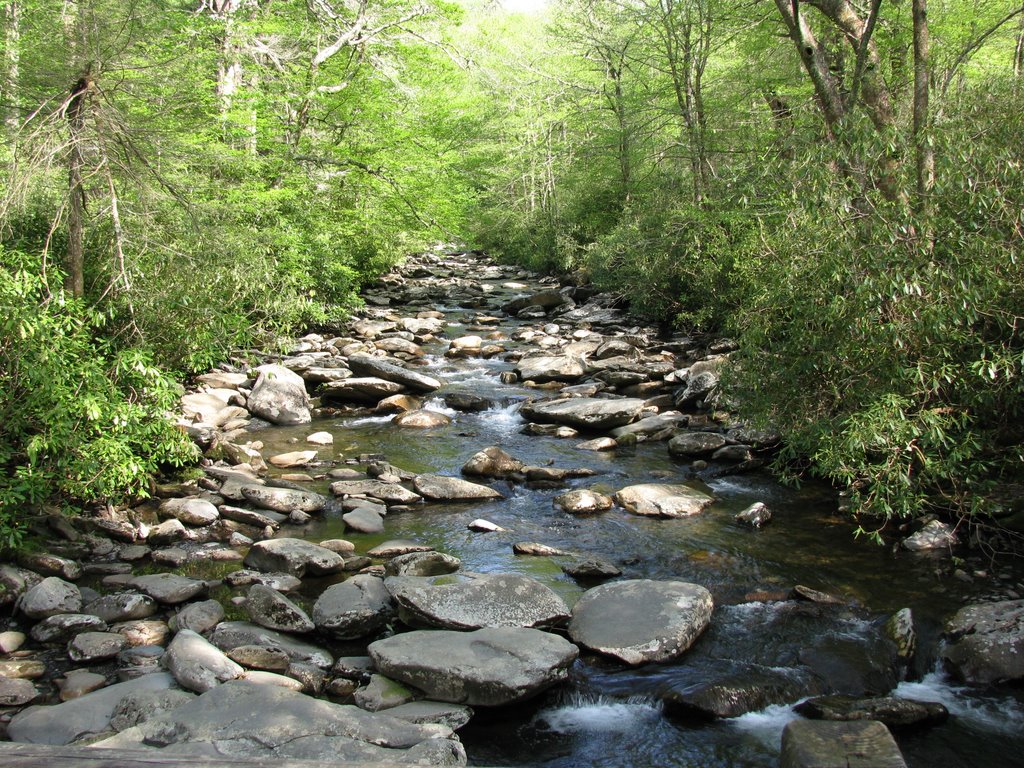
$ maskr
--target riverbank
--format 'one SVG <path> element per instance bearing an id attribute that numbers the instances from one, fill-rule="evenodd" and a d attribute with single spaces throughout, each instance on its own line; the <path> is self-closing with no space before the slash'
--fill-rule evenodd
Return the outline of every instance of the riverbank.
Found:
<path id="1" fill-rule="evenodd" d="M 116 699 L 112 684 L 158 668 L 159 692 L 133 693 L 147 704 L 91 724 L 86 740 L 112 738 L 111 745 L 152 744 L 157 730 L 175 722 L 177 749 L 240 749 L 252 735 L 203 732 L 188 709 L 213 693 L 234 702 L 237 677 L 272 684 L 301 698 L 275 692 L 262 711 L 334 702 L 330 715 L 354 755 L 371 756 L 370 744 L 429 752 L 431 760 L 526 765 L 569 750 L 577 764 L 602 764 L 591 725 L 620 713 L 622 753 L 612 764 L 639 765 L 652 758 L 769 766 L 778 758 L 778 727 L 767 741 L 740 722 L 815 695 L 841 693 L 859 698 L 891 693 L 907 678 L 925 679 L 944 652 L 938 639 L 961 603 L 1018 600 L 1024 587 L 1013 565 L 988 564 L 940 539 L 943 556 L 854 542 L 839 502 L 827 488 L 781 489 L 757 468 L 774 447 L 772 436 L 750 433 L 717 406 L 717 374 L 732 349 L 727 340 L 664 339 L 619 311 L 610 299 L 487 262 L 478 254 L 431 254 L 415 260 L 367 293 L 367 309 L 340 335 L 309 335 L 276 359 L 260 354 L 200 378 L 201 389 L 183 398 L 184 425 L 209 458 L 203 478 L 160 488 L 158 500 L 86 521 L 54 521 L 52 553 L 3 569 L 7 595 L 33 593 L 7 604 L 9 631 L 29 635 L 10 658 L 29 672 L 20 703 L 6 713 L 14 734 L 50 732 L 71 717 L 57 706 L 17 715 L 25 703 L 65 698 L 90 688 Z M 497 626 L 536 646 L 528 671 L 504 672 L 499 680 L 448 674 L 454 639 Z M 643 643 L 590 635 L 579 613 L 611 587 L 639 584 L 624 602 L 599 603 L 598 626 L 645 624 L 628 611 L 654 617 L 665 584 L 689 584 L 686 619 L 647 626 Z M 436 641 L 438 630 L 453 631 L 435 661 L 416 653 L 414 674 L 378 641 L 412 636 Z M 408 713 L 429 726 L 396 737 L 390 718 L 369 724 L 366 712 Z M 313 732 L 289 739 L 315 750 L 341 749 Z M 259 746 L 269 756 L 289 756 L 283 741 Z M 424 715 L 422 695 L 447 702 Z M 886 632 L 887 619 L 900 615 L 903 629 Z M 907 651 L 908 625 L 917 635 L 916 649 Z"/>

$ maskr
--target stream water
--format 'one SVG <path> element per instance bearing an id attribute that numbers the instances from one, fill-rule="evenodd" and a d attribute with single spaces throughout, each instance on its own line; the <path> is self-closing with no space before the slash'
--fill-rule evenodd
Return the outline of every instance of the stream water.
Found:
<path id="1" fill-rule="evenodd" d="M 571 605 L 586 588 L 563 573 L 560 566 L 576 557 L 596 556 L 618 564 L 626 578 L 678 579 L 706 586 L 716 600 L 712 629 L 675 663 L 627 669 L 587 655 L 577 664 L 570 684 L 524 707 L 479 713 L 460 733 L 473 765 L 636 767 L 647 766 L 777 766 L 781 729 L 794 715 L 789 706 L 777 706 L 732 719 L 705 722 L 667 717 L 659 703 L 659 691 L 690 684 L 725 663 L 745 660 L 771 647 L 778 653 L 813 655 L 823 642 L 856 646 L 869 659 L 878 624 L 900 608 L 912 608 L 921 649 L 897 695 L 945 703 L 952 715 L 946 724 L 897 736 L 910 766 L 1024 766 L 1024 698 L 1019 690 L 985 691 L 954 685 L 935 670 L 942 622 L 963 604 L 1021 591 L 1021 565 L 966 556 L 957 579 L 948 553 L 933 556 L 908 553 L 853 538 L 851 519 L 840 513 L 834 491 L 823 486 L 781 487 L 766 472 L 722 477 L 704 486 L 718 501 L 697 517 L 666 520 L 631 516 L 619 509 L 580 519 L 556 509 L 551 500 L 568 487 L 601 488 L 608 492 L 639 482 L 676 482 L 693 477 L 689 464 L 671 459 L 663 443 L 641 442 L 634 448 L 607 453 L 578 450 L 578 440 L 523 435 L 518 405 L 539 392 L 501 383 L 499 375 L 514 365 L 498 360 L 457 360 L 444 358 L 445 343 L 428 346 L 428 373 L 447 384 L 427 406 L 453 418 L 451 425 L 426 431 L 395 428 L 387 417 L 355 413 L 318 420 L 312 426 L 267 428 L 256 434 L 268 456 L 292 450 L 313 430 L 329 430 L 336 440 L 320 457 L 339 463 L 362 454 L 380 454 L 403 470 L 454 475 L 476 451 L 494 444 L 529 464 L 592 468 L 599 475 L 550 487 L 495 483 L 506 498 L 495 502 L 428 506 L 387 515 L 385 535 L 371 536 L 348 532 L 339 516 L 317 519 L 300 534 L 311 541 L 346 537 L 361 552 L 386 539 L 408 538 L 459 557 L 465 571 L 526 573 L 553 588 Z M 788 592 L 797 583 L 836 595 L 858 606 L 826 630 L 780 615 L 782 605 L 765 596 Z M 447 409 L 440 397 L 448 391 L 467 391 L 493 399 L 495 407 L 474 415 Z M 759 500 L 772 509 L 773 521 L 759 532 L 735 525 L 733 514 Z M 470 332 L 476 310 L 445 307 L 450 338 Z M 513 542 L 538 542 L 573 553 L 563 558 L 513 555 Z M 475 533 L 466 524 L 479 517 L 503 527 L 505 532 Z M 498 279 L 487 281 L 495 303 L 517 292 Z M 507 317 L 498 328 L 510 337 L 523 323 Z M 315 487 L 326 493 L 326 480 Z"/>

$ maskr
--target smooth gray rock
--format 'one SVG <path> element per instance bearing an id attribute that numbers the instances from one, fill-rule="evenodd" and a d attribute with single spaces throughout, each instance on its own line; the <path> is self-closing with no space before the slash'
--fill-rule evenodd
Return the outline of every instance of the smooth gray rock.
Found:
<path id="1" fill-rule="evenodd" d="M 291 425 L 309 423 L 311 419 L 309 400 L 302 377 L 283 366 L 270 364 L 257 367 L 258 377 L 247 400 L 248 410 L 256 416 L 277 425 Z"/>
<path id="2" fill-rule="evenodd" d="M 450 740 L 451 730 L 440 726 L 422 726 L 344 705 L 338 705 L 274 685 L 264 685 L 232 680 L 172 710 L 144 722 L 96 745 L 100 748 L 138 748 L 142 746 L 159 747 L 165 757 L 177 754 L 216 757 L 280 759 L 311 759 L 340 764 L 369 761 L 390 763 L 407 759 L 423 759 L 428 765 L 459 765 L 465 762 L 464 752 L 456 741 Z"/>
<path id="3" fill-rule="evenodd" d="M 643 516 L 675 518 L 698 514 L 715 501 L 712 497 L 691 487 L 679 484 L 638 484 L 621 489 L 615 495 L 616 502 L 629 512 Z"/>
<path id="4" fill-rule="evenodd" d="M 781 752 L 779 760 L 779 768 L 906 768 L 906 764 L 894 739 L 889 731 L 882 723 L 875 721 L 838 722 L 801 720 L 794 720 L 787 724 L 783 731 Z"/>
<path id="5" fill-rule="evenodd" d="M 406 388 L 401 384 L 377 377 L 354 377 L 326 384 L 321 391 L 322 396 L 325 400 L 371 404 L 375 404 L 388 397 L 404 392 Z"/>
<path id="6" fill-rule="evenodd" d="M 148 529 L 146 540 L 148 544 L 154 547 L 159 547 L 175 543 L 187 539 L 189 535 L 188 530 L 182 522 L 175 518 L 170 518 Z"/>
<path id="7" fill-rule="evenodd" d="M 211 642 L 221 649 L 226 651 L 244 645 L 262 645 L 279 649 L 285 652 L 293 662 L 309 663 L 322 669 L 328 669 L 333 663 L 333 658 L 329 652 L 317 646 L 280 632 L 247 622 L 235 621 L 228 621 L 219 623 L 211 635 Z"/>
<path id="8" fill-rule="evenodd" d="M 474 711 L 469 707 L 463 705 L 425 700 L 420 700 L 407 703 L 388 709 L 387 714 L 392 717 L 419 724 L 439 723 L 456 731 L 468 723 L 472 717 Z"/>
<path id="9" fill-rule="evenodd" d="M 453 420 L 448 416 L 440 412 L 423 408 L 409 410 L 398 414 L 391 421 L 393 426 L 414 429 L 430 429 L 450 425 Z"/>
<path id="10" fill-rule="evenodd" d="M 164 690 L 172 687 L 174 681 L 170 674 L 155 673 L 125 682 L 116 684 L 64 703 L 52 706 L 33 706 L 15 715 L 8 727 L 8 735 L 11 741 L 55 745 L 67 745 L 83 737 L 108 730 L 113 713 L 122 699 L 130 693 L 145 690 Z"/>
<path id="11" fill-rule="evenodd" d="M 710 432 L 695 431 L 697 432 L 684 432 L 673 437 L 668 444 L 669 453 L 674 456 L 678 456 L 695 458 L 709 456 L 726 445 L 726 438 L 721 434 Z"/>
<path id="12" fill-rule="evenodd" d="M 177 633 L 164 654 L 162 662 L 181 687 L 201 693 L 207 691 L 224 682 L 238 678 L 243 674 L 244 669 L 225 655 L 222 651 L 197 633 L 185 629 Z"/>
<path id="13" fill-rule="evenodd" d="M 326 506 L 328 499 L 320 494 L 308 491 L 252 484 L 240 486 L 240 491 L 243 498 L 261 508 L 285 514 L 289 514 L 296 510 L 308 513 L 318 512 Z"/>
<path id="14" fill-rule="evenodd" d="M 123 635 L 113 632 L 83 632 L 75 636 L 68 644 L 68 655 L 71 660 L 77 663 L 87 663 L 116 657 L 127 644 L 127 640 Z"/>
<path id="15" fill-rule="evenodd" d="M 370 376 L 397 383 L 415 392 L 422 393 L 434 392 L 442 386 L 442 382 L 429 376 L 407 369 L 381 358 L 362 354 L 348 356 L 348 365 L 357 376 Z"/>
<path id="16" fill-rule="evenodd" d="M 597 513 L 611 509 L 614 504 L 612 497 L 586 489 L 575 489 L 555 497 L 553 503 L 567 513 L 575 515 L 585 515 Z"/>
<path id="17" fill-rule="evenodd" d="M 768 507 L 762 502 L 756 502 L 734 516 L 735 521 L 739 524 L 748 526 L 754 528 L 760 528 L 770 522 L 772 515 Z"/>
<path id="18" fill-rule="evenodd" d="M 704 403 L 713 396 L 719 385 L 719 378 L 717 374 L 709 370 L 693 373 L 691 368 L 691 373 L 684 388 L 675 396 L 675 405 L 680 408 L 692 406 Z"/>
<path id="19" fill-rule="evenodd" d="M 967 682 L 983 684 L 1014 683 L 1024 680 L 1024 599 L 971 605 L 959 610 L 946 625 L 947 643 L 942 652 L 943 661 L 956 677 Z"/>
<path id="20" fill-rule="evenodd" d="M 586 372 L 586 364 L 582 358 L 574 355 L 540 355 L 525 357 L 519 361 L 515 369 L 521 380 L 534 382 L 540 384 L 554 381 L 573 382 L 581 378 Z"/>
<path id="21" fill-rule="evenodd" d="M 159 511 L 162 516 L 170 516 L 185 524 L 193 526 L 203 526 L 213 524 L 220 516 L 216 506 L 207 500 L 196 498 L 172 498 L 164 501 L 160 506 Z"/>
<path id="22" fill-rule="evenodd" d="M 133 577 L 127 581 L 126 585 L 135 588 L 163 604 L 168 605 L 174 605 L 188 601 L 204 593 L 209 585 L 204 581 L 168 573 L 160 573 Z"/>
<path id="23" fill-rule="evenodd" d="M 88 614 L 60 614 L 48 617 L 32 627 L 29 634 L 38 643 L 65 643 L 81 632 L 96 631 L 103 631 L 107 629 L 106 623 L 98 617 Z"/>
<path id="24" fill-rule="evenodd" d="M 200 634 L 205 634 L 214 628 L 224 617 L 224 609 L 220 602 L 215 600 L 208 600 L 188 604 L 170 618 L 169 623 L 170 629 L 176 632 L 181 630 L 188 629 Z"/>
<path id="25" fill-rule="evenodd" d="M 498 499 L 503 498 L 502 494 L 490 487 L 474 483 L 454 477 L 429 474 L 416 476 L 413 486 L 418 494 L 432 501 L 472 501 Z"/>
<path id="26" fill-rule="evenodd" d="M 586 592 L 574 605 L 568 633 L 574 642 L 593 651 L 611 656 L 631 665 L 666 661 L 681 655 L 709 625 L 714 603 L 709 592 L 702 586 L 680 581 L 624 580 L 599 586 Z"/>
<path id="27" fill-rule="evenodd" d="M 373 712 L 390 709 L 394 707 L 414 701 L 419 696 L 416 692 L 397 682 L 379 674 L 372 674 L 368 684 L 356 691 L 354 698 L 355 704 L 362 709 Z"/>
<path id="28" fill-rule="evenodd" d="M 322 631 L 343 639 L 350 639 L 372 636 L 386 627 L 396 616 L 395 605 L 389 592 L 381 579 L 368 575 L 357 575 L 344 582 L 330 586 L 318 598 L 313 608 L 312 617 L 316 627 Z"/>
<path id="29" fill-rule="evenodd" d="M 957 537 L 954 531 L 949 525 L 937 520 L 931 520 L 920 530 L 910 536 L 901 543 L 903 548 L 912 551 L 925 551 L 937 549 L 948 549 L 958 543 Z"/>
<path id="30" fill-rule="evenodd" d="M 331 492 L 337 496 L 366 496 L 390 504 L 412 504 L 422 500 L 421 496 L 396 483 L 387 483 L 377 480 L 339 480 L 330 485 Z"/>
<path id="31" fill-rule="evenodd" d="M 82 594 L 77 586 L 56 576 L 49 576 L 27 589 L 22 596 L 19 606 L 22 613 L 31 618 L 37 620 L 45 619 L 58 614 L 77 613 L 82 610 Z"/>
<path id="32" fill-rule="evenodd" d="M 157 609 L 156 601 L 147 595 L 134 592 L 124 592 L 102 596 L 84 606 L 83 612 L 95 615 L 109 623 L 148 618 L 156 613 Z"/>
<path id="33" fill-rule="evenodd" d="M 412 626 L 467 630 L 485 627 L 552 627 L 564 624 L 569 615 L 568 607 L 558 595 L 537 580 L 518 574 L 479 574 L 465 572 L 441 577 L 388 577 L 384 583 L 398 605 L 400 619 Z"/>
<path id="34" fill-rule="evenodd" d="M 260 584 L 253 584 L 248 591 L 245 607 L 253 622 L 270 629 L 299 634 L 311 632 L 316 627 L 304 610 L 286 597 L 275 590 Z"/>
<path id="35" fill-rule="evenodd" d="M 932 725 L 944 722 L 949 714 L 945 706 L 937 702 L 928 702 L 891 696 L 865 698 L 837 695 L 810 698 L 794 707 L 795 711 L 808 719 L 839 721 L 864 720 L 875 720 L 883 723 L 891 728 L 902 728 L 927 724 Z"/>
<path id="36" fill-rule="evenodd" d="M 578 648 L 559 636 L 533 629 L 504 627 L 491 627 L 469 632 L 438 630 L 403 633 L 371 644 L 367 650 L 382 674 L 425 692 L 428 698 L 446 702 L 484 706 L 499 706 L 527 700 L 567 678 L 568 670 L 578 655 Z"/>
<path id="37" fill-rule="evenodd" d="M 424 577 L 444 575 L 456 572 L 461 566 L 460 560 L 448 554 L 434 551 L 430 552 L 414 552 L 398 556 L 391 559 L 385 564 L 385 572 L 387 576 L 409 576 Z"/>
<path id="38" fill-rule="evenodd" d="M 471 457 L 461 469 L 463 474 L 474 476 L 494 478 L 506 478 L 522 471 L 524 467 L 523 462 L 515 458 L 497 446 L 491 446 L 478 452 Z"/>
<path id="39" fill-rule="evenodd" d="M 371 534 L 376 534 L 383 533 L 384 529 L 384 518 L 376 510 L 366 507 L 359 507 L 342 515 L 342 518 L 345 523 L 347 528 L 358 533 Z"/>
<path id="40" fill-rule="evenodd" d="M 318 545 L 295 538 L 280 538 L 261 541 L 254 544 L 245 558 L 244 562 L 247 567 L 266 572 L 284 572 L 300 578 L 306 575 L 327 575 L 340 572 L 344 569 L 344 559 L 341 555 Z"/>
<path id="41" fill-rule="evenodd" d="M 606 399 L 594 398 L 573 398 L 550 401 L 544 401 L 524 404 L 520 409 L 520 414 L 530 422 L 567 425 L 574 428 L 595 431 L 603 431 L 623 426 L 635 420 L 644 407 L 645 401 L 637 398 Z"/>
<path id="42" fill-rule="evenodd" d="M 184 690 L 172 688 L 165 690 L 140 690 L 131 692 L 124 696 L 114 710 L 109 726 L 115 731 L 120 732 L 152 718 L 174 710 L 194 699 L 196 694 Z"/>
<path id="43" fill-rule="evenodd" d="M 38 696 L 39 692 L 30 680 L 19 678 L 11 678 L 0 676 L 0 707 L 21 707 L 27 705 Z"/>
<path id="44" fill-rule="evenodd" d="M 633 423 L 611 430 L 611 436 L 616 439 L 628 436 L 639 436 L 650 437 L 664 431 L 685 423 L 687 417 L 676 411 L 670 411 L 643 418 Z"/>

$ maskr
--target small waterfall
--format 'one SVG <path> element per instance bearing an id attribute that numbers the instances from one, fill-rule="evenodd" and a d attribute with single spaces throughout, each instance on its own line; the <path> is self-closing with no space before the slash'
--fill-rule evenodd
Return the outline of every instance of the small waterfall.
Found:
<path id="1" fill-rule="evenodd" d="M 956 684 L 940 671 L 933 671 L 918 682 L 901 682 L 893 694 L 901 698 L 940 703 L 946 707 L 950 714 L 972 729 L 992 733 L 1018 736 L 1024 729 L 1024 700 L 1010 696 L 994 694 L 982 695 L 978 689 Z"/>
<path id="2" fill-rule="evenodd" d="M 660 702 L 644 697 L 631 697 L 625 700 L 613 699 L 598 695 L 577 693 L 570 696 L 565 704 L 543 710 L 535 716 L 534 721 L 538 728 L 560 734 L 571 734 L 593 732 L 604 734 L 633 732 L 659 720 L 662 710 Z"/>

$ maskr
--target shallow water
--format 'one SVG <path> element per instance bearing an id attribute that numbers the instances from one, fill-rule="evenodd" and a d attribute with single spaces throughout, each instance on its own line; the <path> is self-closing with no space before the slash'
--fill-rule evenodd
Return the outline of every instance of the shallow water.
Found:
<path id="1" fill-rule="evenodd" d="M 281 532 L 314 540 L 347 538 L 362 552 L 387 539 L 408 538 L 459 557 L 466 571 L 523 573 L 543 581 L 572 605 L 586 588 L 560 571 L 575 556 L 596 556 L 617 563 L 627 578 L 679 579 L 707 586 L 717 602 L 711 630 L 688 655 L 673 663 L 628 670 L 589 656 L 577 663 L 571 684 L 526 706 L 479 714 L 461 733 L 473 764 L 492 765 L 623 768 L 647 766 L 776 766 L 782 727 L 795 716 L 789 706 L 778 706 L 730 720 L 684 723 L 664 716 L 656 694 L 666 687 L 700 679 L 710 658 L 741 658 L 754 647 L 781 648 L 794 641 L 785 631 L 773 635 L 772 604 L 763 600 L 799 584 L 844 597 L 862 609 L 830 629 L 832 641 L 865 644 L 878 633 L 876 625 L 897 609 L 911 606 L 922 646 L 915 672 L 922 680 L 900 685 L 897 695 L 942 701 L 951 711 L 949 724 L 898 736 L 911 767 L 1024 765 L 1024 705 L 1018 692 L 990 693 L 952 685 L 933 671 L 942 622 L 961 605 L 1022 581 L 1021 565 L 967 558 L 965 572 L 985 572 L 966 580 L 951 578 L 949 555 L 913 555 L 852 538 L 853 523 L 840 512 L 832 489 L 812 484 L 799 489 L 781 487 L 765 472 L 699 482 L 688 465 L 670 458 L 663 443 L 642 443 L 632 449 L 600 454 L 576 449 L 577 441 L 523 435 L 518 403 L 537 392 L 499 383 L 499 374 L 513 365 L 499 361 L 450 361 L 436 346 L 424 371 L 447 382 L 444 391 L 468 391 L 491 397 L 497 405 L 485 413 L 465 414 L 447 409 L 438 397 L 428 404 L 454 418 L 450 426 L 426 431 L 396 429 L 387 417 L 362 414 L 326 419 L 302 427 L 265 429 L 253 436 L 264 442 L 264 456 L 291 450 L 313 431 L 330 430 L 336 442 L 319 452 L 325 468 L 368 454 L 379 454 L 405 470 L 455 475 L 474 452 L 495 444 L 529 464 L 592 468 L 601 474 L 553 487 L 493 484 L 506 498 L 495 502 L 426 506 L 387 515 L 384 536 L 349 533 L 339 516 L 327 516 L 302 529 Z M 574 518 L 553 507 L 552 498 L 570 487 L 594 487 L 609 492 L 636 482 L 692 482 L 715 496 L 717 502 L 701 516 L 674 520 L 639 518 L 617 509 L 592 517 Z M 732 515 L 759 500 L 772 509 L 773 521 L 760 532 L 736 526 Z M 573 553 L 557 559 L 513 555 L 513 542 L 536 541 Z M 452 309 L 450 335 L 469 332 L 471 314 Z M 494 533 L 472 533 L 466 525 L 480 517 L 508 530 Z M 326 493 L 326 479 L 313 485 Z"/>

